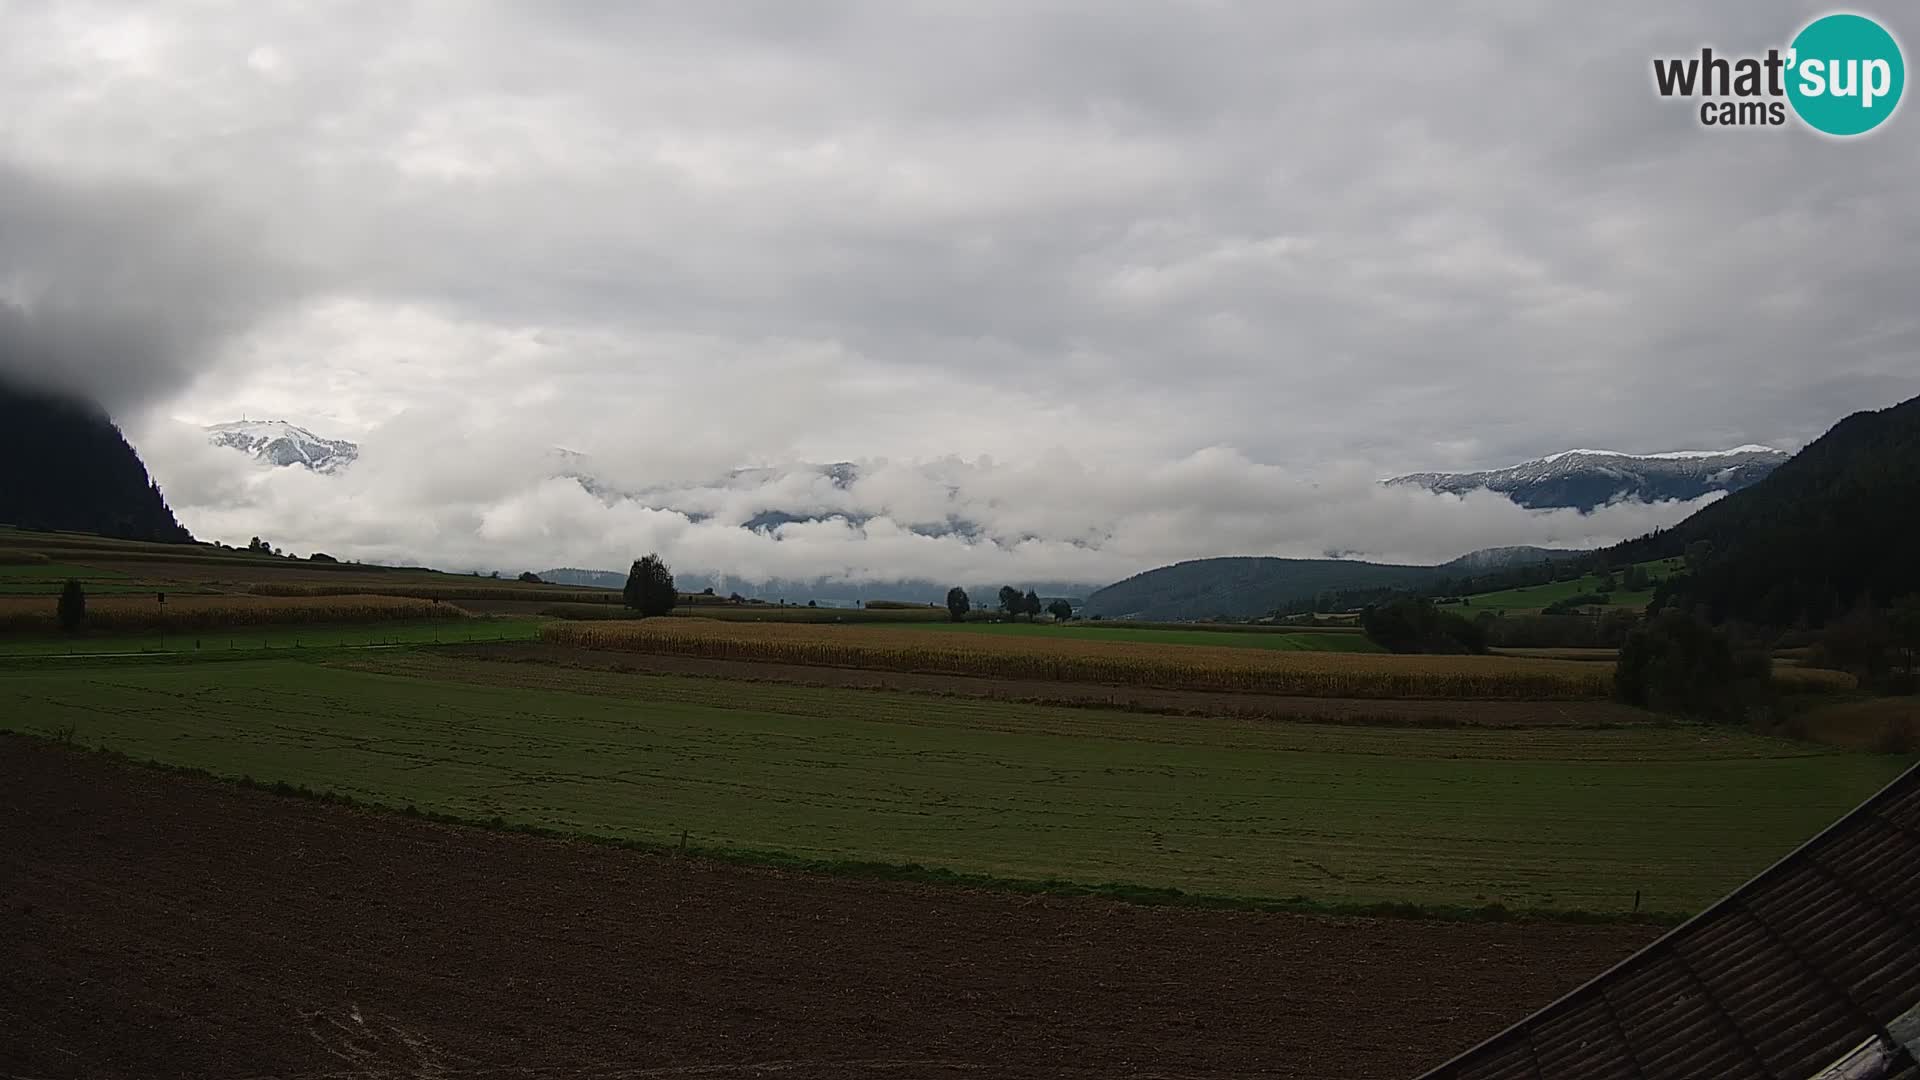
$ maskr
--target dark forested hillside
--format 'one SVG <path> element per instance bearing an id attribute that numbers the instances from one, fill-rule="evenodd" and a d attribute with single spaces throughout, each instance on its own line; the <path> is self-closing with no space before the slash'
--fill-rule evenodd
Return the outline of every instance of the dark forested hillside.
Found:
<path id="1" fill-rule="evenodd" d="M 105 413 L 90 404 L 0 380 L 0 522 L 25 528 L 84 531 L 125 538 L 169 542 L 189 542 L 191 537 L 175 518 L 137 454 Z"/>
<path id="2" fill-rule="evenodd" d="M 1920 397 L 1890 408 L 1850 415 L 1759 483 L 1705 508 L 1677 526 L 1612 548 L 1615 563 L 1692 554 L 1693 572 L 1676 581 L 1661 599 L 1706 607 L 1714 619 L 1737 618 L 1782 626 L 1804 621 L 1817 626 L 1869 597 L 1882 606 L 1897 597 L 1920 590 Z"/>
<path id="3" fill-rule="evenodd" d="M 1188 561 L 1151 570 L 1096 591 L 1087 599 L 1086 612 L 1105 616 L 1171 620 L 1265 616 L 1280 608 L 1330 590 L 1417 587 L 1443 576 L 1441 568 L 1327 559 L 1311 560 L 1265 557 L 1224 557 Z"/>

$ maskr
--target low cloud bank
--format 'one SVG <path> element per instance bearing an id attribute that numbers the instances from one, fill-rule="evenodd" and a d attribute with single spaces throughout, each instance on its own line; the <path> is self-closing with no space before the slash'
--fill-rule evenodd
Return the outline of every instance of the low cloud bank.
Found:
<path id="1" fill-rule="evenodd" d="M 198 537 L 239 544 L 258 534 L 287 550 L 386 563 L 421 563 L 455 571 L 538 569 L 559 566 L 618 569 L 647 551 L 659 551 L 678 571 L 747 581 L 822 579 L 861 583 L 921 579 L 969 584 L 1039 580 L 1104 584 L 1168 562 L 1219 555 L 1327 556 L 1431 564 L 1489 546 L 1594 547 L 1675 523 L 1717 496 L 1682 502 L 1617 502 L 1591 511 L 1525 509 L 1490 491 L 1448 495 L 1379 484 L 1364 465 L 1337 466 L 1309 477 L 1220 446 L 1166 461 L 1080 460 L 1061 449 L 1009 464 L 991 458 L 857 461 L 847 470 L 800 463 L 742 469 L 699 480 L 623 484 L 618 465 L 537 445 L 500 432 L 451 440 L 440 426 L 391 422 L 364 436 L 360 460 L 338 476 L 268 466 L 209 444 L 199 427 L 161 419 L 136 430 L 135 440 L 181 519 Z"/>

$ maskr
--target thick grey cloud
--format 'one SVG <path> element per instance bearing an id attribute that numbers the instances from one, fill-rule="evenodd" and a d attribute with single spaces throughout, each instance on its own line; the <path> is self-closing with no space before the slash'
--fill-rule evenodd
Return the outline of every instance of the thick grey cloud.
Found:
<path id="1" fill-rule="evenodd" d="M 83 4 L 11 4 L 0 11 L 0 162 L 50 192 L 110 183 L 190 193 L 194 214 L 154 210 L 162 251 L 184 221 L 248 222 L 201 265 L 206 312 L 124 397 L 193 422 L 285 414 L 326 434 L 435 439 L 436 457 L 472 457 L 481 439 L 579 447 L 638 485 L 697 484 L 739 466 L 873 458 L 1041 469 L 1070 460 L 1124 478 L 1219 454 L 1301 478 L 1492 466 L 1580 444 L 1631 450 L 1806 441 L 1842 414 L 1920 393 L 1920 323 L 1911 306 L 1920 211 L 1906 193 L 1920 160 L 1910 106 L 1874 137 L 1839 143 L 1796 129 L 1713 131 L 1651 89 L 1650 58 L 1699 49 L 1765 50 L 1823 8 L 1725 0 L 1566 9 L 1508 2 L 1343 4 L 1315 12 L 1273 3 L 789 4 L 242 4 L 215 13 Z M 1072 517 L 1057 539 L 1177 514 L 1197 553 L 1328 545 L 1386 553 L 1395 537 L 1288 537 L 1292 523 L 1170 497 L 1115 518 L 1069 485 L 1036 485 Z M 454 557 L 480 543 L 472 513 L 417 527 L 369 497 L 343 509 L 362 548 Z M 292 509 L 256 501 L 204 506 L 243 532 L 290 532 Z M 168 488 L 190 488 L 191 462 L 142 444 Z M 284 307 L 245 300 L 243 283 L 298 282 Z M 1356 514 L 1253 501 L 1271 515 Z M 64 234 L 77 251 L 108 243 L 85 229 Z M 112 352 L 102 341 L 57 356 Z"/>
<path id="2" fill-rule="evenodd" d="M 291 289 L 281 269 L 250 248 L 242 224 L 185 193 L 153 185 L 58 179 L 27 173 L 0 161 L 0 373 L 25 382 L 80 394 L 116 411 L 181 391 L 195 375 L 207 370 L 224 336 L 241 331 Z"/>

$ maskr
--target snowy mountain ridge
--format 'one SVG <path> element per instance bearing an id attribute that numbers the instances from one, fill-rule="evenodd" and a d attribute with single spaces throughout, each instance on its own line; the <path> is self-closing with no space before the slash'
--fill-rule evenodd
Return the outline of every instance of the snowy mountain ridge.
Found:
<path id="1" fill-rule="evenodd" d="M 1584 512 L 1620 499 L 1648 502 L 1695 499 L 1712 493 L 1736 491 L 1758 481 L 1791 456 L 1777 449 L 1753 443 L 1724 450 L 1686 450 L 1636 455 L 1616 451 L 1585 448 L 1563 451 L 1503 468 L 1464 473 L 1422 472 L 1387 479 L 1384 483 L 1416 485 L 1435 492 L 1457 494 L 1483 489 L 1497 492 L 1528 508 L 1576 508 Z"/>
<path id="2" fill-rule="evenodd" d="M 306 429 L 281 420 L 256 421 L 244 420 L 211 425 L 205 428 L 210 444 L 240 451 L 275 467 L 302 466 L 318 473 L 331 474 L 347 468 L 358 458 L 359 447 L 351 441 L 319 437 Z"/>

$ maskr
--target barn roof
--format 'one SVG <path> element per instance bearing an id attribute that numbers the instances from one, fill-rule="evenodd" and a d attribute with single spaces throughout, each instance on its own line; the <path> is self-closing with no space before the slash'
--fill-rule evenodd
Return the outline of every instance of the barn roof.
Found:
<path id="1" fill-rule="evenodd" d="M 1420 1080 L 1676 1080 L 1756 1078 L 1775 1080 L 1920 1080 L 1920 770 L 1919 764 L 1801 847 L 1688 922 L 1531 1017 L 1423 1076 Z"/>

